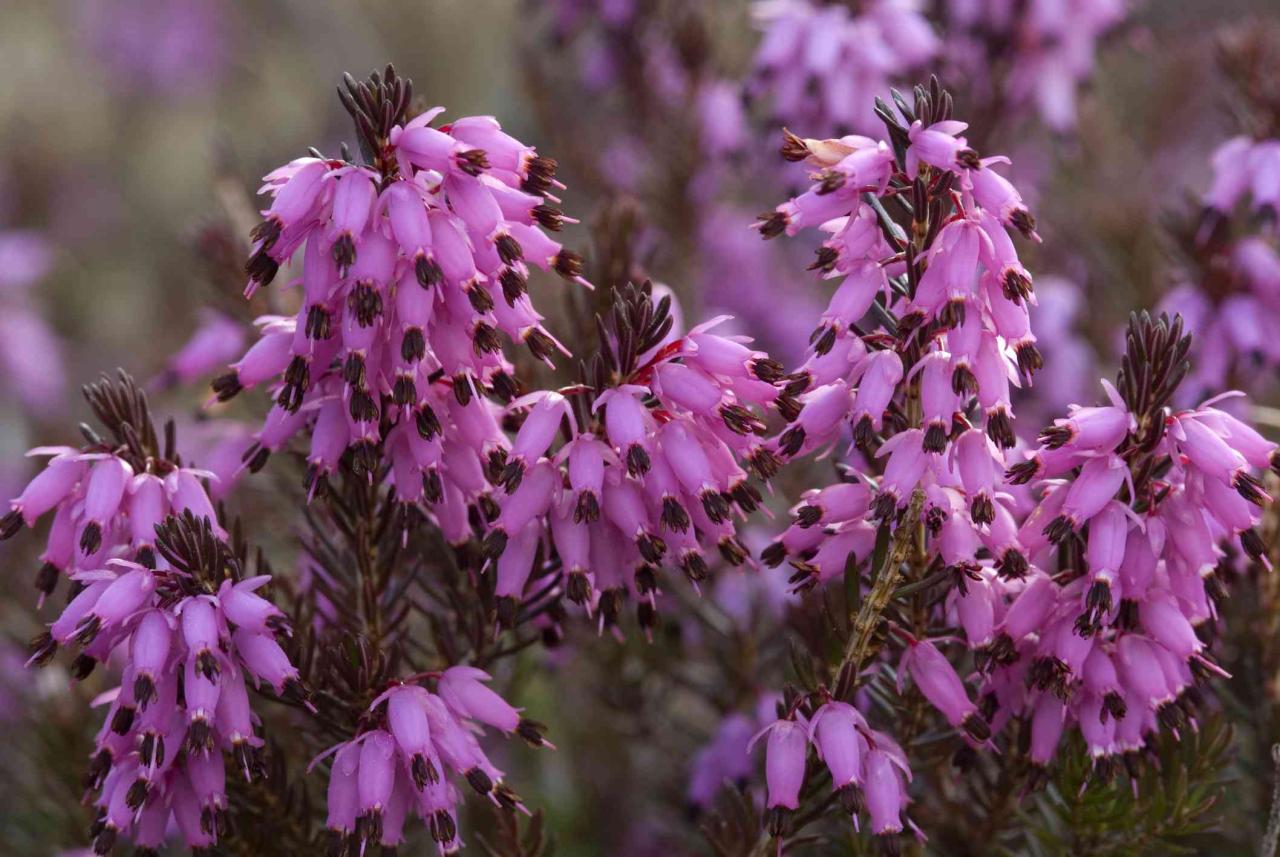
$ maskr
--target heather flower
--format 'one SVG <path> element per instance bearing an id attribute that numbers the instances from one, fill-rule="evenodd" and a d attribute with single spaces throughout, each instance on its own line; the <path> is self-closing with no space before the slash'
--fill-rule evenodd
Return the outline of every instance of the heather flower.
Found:
<path id="1" fill-rule="evenodd" d="M 52 511 L 53 521 L 35 581 L 41 602 L 53 591 L 62 575 L 77 581 L 85 574 L 97 574 L 111 562 L 127 562 L 152 567 L 155 562 L 155 527 L 167 517 L 190 511 L 198 518 L 209 518 L 216 533 L 221 533 L 204 481 L 212 474 L 189 466 L 170 449 L 161 449 L 153 426 L 147 421 L 145 400 L 127 374 L 116 380 L 105 379 L 86 389 L 86 396 L 96 415 L 114 436 L 109 440 L 98 438 L 84 447 L 37 447 L 29 455 L 49 458 L 45 466 L 9 504 L 10 509 L 0 522 L 0 535 L 7 539 Z M 139 419 L 146 429 L 140 436 L 131 419 Z"/>
<path id="2" fill-rule="evenodd" d="M 847 795 L 855 810 L 857 804 L 854 796 L 865 780 L 863 761 L 870 747 L 865 735 L 870 731 L 865 719 L 857 709 L 846 703 L 832 701 L 825 704 L 815 714 L 810 726 L 811 737 L 820 756 L 830 772 L 834 789 Z"/>
<path id="3" fill-rule="evenodd" d="M 990 733 L 987 725 L 970 699 L 961 679 L 949 662 L 929 640 L 907 640 L 907 648 L 903 658 L 903 666 L 921 692 L 943 715 L 953 726 L 960 728 L 979 741 L 986 739 Z"/>
<path id="4" fill-rule="evenodd" d="M 906 784 L 911 776 L 904 752 L 889 735 L 872 729 L 861 712 L 850 704 L 828 698 L 818 706 L 807 723 L 802 716 L 786 717 L 774 721 L 752 739 L 752 745 L 767 734 L 766 765 L 768 828 L 772 836 L 779 837 L 785 833 L 788 813 L 799 806 L 798 795 L 804 779 L 807 745 L 811 744 L 830 772 L 832 787 L 857 826 L 859 814 L 865 810 L 869 816 L 872 832 L 878 835 L 892 835 L 901 831 L 907 802 Z"/>
<path id="5" fill-rule="evenodd" d="M 227 803 L 224 758 L 228 752 L 247 778 L 259 773 L 258 749 L 264 743 L 256 731 L 245 684 L 261 683 L 306 705 L 306 692 L 276 637 L 291 632 L 283 613 L 255 592 L 270 580 L 266 575 L 245 579 L 242 561 L 221 538 L 216 520 L 196 516 L 189 501 L 184 507 L 160 478 L 144 472 L 134 482 L 131 500 L 121 519 L 106 522 L 109 531 L 123 531 L 105 561 L 69 571 L 77 592 L 47 631 L 32 642 L 31 661 L 46 664 L 58 647 L 76 645 L 82 649 L 72 664 L 72 675 L 83 680 L 99 662 L 118 656 L 122 664 L 120 685 L 98 698 L 108 706 L 86 780 L 98 816 L 91 830 L 95 853 L 107 854 L 119 838 L 128 838 L 140 849 L 159 849 L 172 819 L 189 848 L 211 847 L 225 830 Z M 91 483 L 83 505 L 106 495 L 114 502 L 116 476 L 111 477 L 110 491 Z M 123 474 L 127 463 L 114 457 L 101 457 L 91 467 L 107 466 Z M 90 401 L 121 393 L 104 385 L 92 393 Z M 145 564 L 122 558 L 126 555 L 138 556 Z"/>
<path id="6" fill-rule="evenodd" d="M 972 553 L 982 544 L 994 554 L 1001 574 L 1020 577 L 1028 565 L 1014 519 L 1001 501 L 1006 450 L 1014 445 L 1010 378 L 1028 381 L 1041 363 L 1027 317 L 1034 299 L 1030 276 L 1019 262 L 1009 230 L 1034 235 L 1034 222 L 1011 183 L 978 177 L 995 169 L 1003 159 L 979 159 L 960 135 L 965 126 L 930 106 L 944 103 L 937 87 L 932 94 L 917 89 L 917 112 L 900 123 L 881 111 L 901 155 L 887 141 L 856 137 L 822 141 L 788 135 L 784 154 L 820 167 L 811 189 L 762 218 L 758 225 L 765 237 L 815 226 L 828 236 L 812 266 L 828 278 L 843 278 L 810 341 L 809 356 L 787 388 L 798 393 L 799 413 L 778 438 L 779 453 L 792 456 L 830 448 L 850 431 L 856 446 L 878 464 L 869 500 L 846 517 L 826 521 L 822 533 L 805 533 L 807 511 L 801 507 L 796 524 L 764 554 L 769 563 L 791 558 L 797 586 L 806 587 L 835 575 L 852 549 L 857 563 L 869 559 L 877 525 L 904 510 L 917 486 L 931 498 L 922 512 L 949 568 L 974 568 Z M 909 191 L 920 197 L 931 192 L 925 180 L 955 189 L 943 206 L 942 227 L 928 231 L 928 246 L 917 246 L 887 214 L 875 196 Z M 918 408 L 917 425 L 905 422 L 910 407 Z M 908 272 L 907 259 L 920 261 Z"/>
<path id="7" fill-rule="evenodd" d="M 521 808 L 519 798 L 504 782 L 502 772 L 490 762 L 476 738 L 482 724 L 518 734 L 534 746 L 551 746 L 542 738 L 542 725 L 519 717 L 518 712 L 482 683 L 490 680 L 488 674 L 474 667 L 458 666 L 429 676 L 438 682 L 438 694 L 414 682 L 398 683 L 374 699 L 369 711 L 384 715 L 384 728 L 373 728 L 327 750 L 311 766 L 332 755 L 328 793 L 328 827 L 336 850 L 348 846 L 360 851 L 374 843 L 390 849 L 402 843 L 405 820 L 412 813 L 424 821 L 441 854 L 455 853 L 461 846 L 456 813 L 462 796 L 455 785 L 464 782 L 473 790 L 505 808 Z"/>
<path id="8" fill-rule="evenodd" d="M 1270 500 L 1254 473 L 1272 462 L 1275 447 L 1241 421 L 1209 403 L 1194 410 L 1169 412 L 1165 405 L 1175 396 L 1181 373 L 1168 371 L 1191 347 L 1177 320 L 1142 318 L 1131 321 L 1125 365 L 1114 387 L 1103 383 L 1110 405 L 1078 408 L 1042 433 L 1039 455 L 1070 449 L 1077 459 L 1053 474 L 1068 481 L 1044 483 L 1040 503 L 1022 526 L 1033 569 L 1021 591 L 1010 590 L 1007 609 L 992 643 L 983 625 L 969 643 L 983 648 L 987 658 L 986 698 L 996 709 L 995 724 L 1023 715 L 1032 721 L 1032 761 L 1047 766 L 1065 728 L 1077 724 L 1102 777 L 1123 757 L 1141 751 L 1149 733 L 1187 720 L 1197 674 L 1215 669 L 1195 629 L 1215 616 L 1209 579 L 1225 558 L 1224 546 L 1262 561 L 1266 548 L 1256 530 L 1262 504 Z M 1073 577 L 1050 578 L 1057 551 L 1054 541 L 1078 552 L 1078 570 Z M 1009 477 L 1021 482 L 1036 476 L 1036 468 L 1013 467 Z M 1012 676 L 1025 672 L 1028 690 L 1009 694 Z M 1149 462 L 1165 461 L 1156 483 Z"/>
<path id="9" fill-rule="evenodd" d="M 566 594 L 609 627 L 616 623 L 623 599 L 635 597 L 641 626 L 648 632 L 657 620 L 658 573 L 664 568 L 676 569 L 696 585 L 708 576 L 712 551 L 734 566 L 745 563 L 748 551 L 738 538 L 734 519 L 756 510 L 763 498 L 751 479 L 769 480 L 781 464 L 766 444 L 761 409 L 788 407 L 781 366 L 740 338 L 714 333 L 719 318 L 672 339 L 669 297 L 655 304 L 649 287 L 624 290 L 601 333 L 601 351 L 577 390 L 539 393 L 512 402 L 509 413 L 521 421 L 513 446 L 500 452 L 500 490 L 494 498 L 499 510 L 485 541 L 496 575 L 500 621 L 511 622 L 535 571 L 532 565 L 547 537 L 567 573 Z M 557 450 L 552 443 L 564 425 L 566 442 Z"/>
<path id="10" fill-rule="evenodd" d="M 748 749 L 762 737 L 767 736 L 766 763 L 767 809 L 771 810 L 770 817 L 771 832 L 778 835 L 786 811 L 798 809 L 800 790 L 803 784 L 808 743 L 806 725 L 802 720 L 783 718 L 775 721 L 753 737 Z"/>
<path id="11" fill-rule="evenodd" d="M 260 318 L 261 338 L 213 386 L 220 400 L 260 385 L 270 389 L 275 405 L 244 461 L 254 471 L 299 432 L 310 433 L 308 490 L 318 491 L 349 449 L 359 470 L 373 473 L 381 455 L 391 463 L 397 498 L 407 507 L 426 511 L 456 544 L 471 536 L 466 514 L 490 494 L 482 475 L 493 461 L 505 461 L 511 442 L 497 424 L 503 407 L 489 398 L 510 401 L 518 391 L 513 367 L 502 352 L 502 337 L 528 345 L 534 357 L 545 361 L 562 348 L 543 327 L 526 291 L 531 266 L 583 283 L 580 259 L 548 236 L 567 220 L 554 205 L 555 164 L 505 133 L 493 117 L 467 117 L 436 127 L 438 108 L 408 119 L 409 83 L 389 72 L 364 85 L 348 80 L 343 103 L 355 117 L 389 114 L 374 125 L 361 125 L 365 150 L 383 152 L 368 167 L 345 159 L 301 158 L 268 174 L 263 190 L 273 199 L 254 235 L 254 253 L 248 264 L 249 293 L 271 281 L 281 265 L 300 260 L 303 304 L 295 316 Z"/>

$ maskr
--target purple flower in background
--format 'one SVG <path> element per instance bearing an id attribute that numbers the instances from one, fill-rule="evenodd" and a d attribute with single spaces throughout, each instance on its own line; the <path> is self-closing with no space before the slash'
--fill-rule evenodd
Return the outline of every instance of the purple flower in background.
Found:
<path id="1" fill-rule="evenodd" d="M 247 335 L 243 325 L 224 314 L 213 310 L 203 310 L 200 315 L 198 325 L 188 341 L 171 357 L 163 377 L 164 382 L 185 384 L 204 379 L 233 361 L 242 353 Z"/>
<path id="2" fill-rule="evenodd" d="M 580 29 L 591 20 L 597 18 L 610 28 L 621 28 L 626 26 L 635 15 L 637 0 L 551 0 L 546 4 L 552 8 L 554 29 L 558 37 L 563 38 Z"/>
<path id="3" fill-rule="evenodd" d="M 709 742 L 694 757 L 688 786 L 687 799 L 695 806 L 704 807 L 709 805 L 724 783 L 745 780 L 753 769 L 747 748 L 752 736 L 762 727 L 742 712 L 733 712 L 723 719 Z"/>
<path id="4" fill-rule="evenodd" d="M 210 474 L 208 485 L 209 497 L 216 502 L 225 500 L 246 472 L 245 457 L 256 442 L 255 433 L 250 424 L 227 418 L 212 417 L 179 422 L 179 431 L 184 440 L 184 448 L 193 465 Z"/>
<path id="5" fill-rule="evenodd" d="M 1222 144 L 1212 156 L 1210 186 L 1202 198 L 1204 209 L 1192 234 L 1186 236 L 1188 268 L 1177 272 L 1177 285 L 1165 295 L 1160 307 L 1163 312 L 1180 314 L 1195 337 L 1197 360 L 1180 402 L 1186 405 L 1225 387 L 1239 387 L 1261 395 L 1273 391 L 1280 362 L 1280 345 L 1270 333 L 1280 322 L 1280 237 L 1273 220 L 1280 201 L 1280 141 L 1236 137 Z"/>
<path id="6" fill-rule="evenodd" d="M 809 293 L 803 283 L 792 282 L 788 271 L 780 269 L 767 246 L 763 245 L 750 228 L 753 218 L 744 212 L 727 207 L 716 207 L 710 211 L 701 226 L 701 294 L 707 310 L 731 314 L 742 329 L 752 331 L 769 351 L 790 365 L 800 360 L 812 328 L 811 319 L 819 315 L 821 307 L 817 297 Z M 779 301 L 785 293 L 786 312 L 779 311 Z"/>
<path id="7" fill-rule="evenodd" d="M 47 418 L 61 412 L 65 391 L 65 374 L 61 342 L 34 302 L 32 286 L 47 274 L 53 263 L 51 247 L 43 237 L 33 232 L 9 231 L 0 233 L 0 363 L 4 364 L 7 384 L 23 405 L 36 417 Z"/>
<path id="8" fill-rule="evenodd" d="M 818 135 L 873 133 L 878 124 L 873 112 L 874 99 L 928 65 L 943 62 L 950 83 L 965 82 L 965 90 L 994 102 L 1004 99 L 1013 108 L 1028 107 L 1055 131 L 1069 131 L 1077 122 L 1077 91 L 1094 75 L 1096 42 L 1125 18 L 1125 0 L 1034 0 L 1024 5 L 994 0 L 947 0 L 931 21 L 924 4 L 908 0 L 881 0 L 857 5 L 853 12 L 844 4 L 825 4 L 804 0 L 757 0 L 752 8 L 763 32 L 747 91 L 754 97 L 766 100 L 775 123 L 804 128 Z M 991 70 L 1008 66 L 1013 72 L 996 78 Z"/>
<path id="9" fill-rule="evenodd" d="M 954 70 L 949 76 L 953 79 L 961 75 L 975 91 L 1003 89 L 990 95 L 1007 99 L 1015 106 L 1025 105 L 1036 111 L 1044 123 L 1055 131 L 1070 131 L 1077 122 L 1077 92 L 1094 75 L 1097 40 L 1122 21 L 1128 9 L 1125 0 L 1034 0 L 1023 5 L 993 0 L 948 0 L 945 5 L 946 60 Z M 997 58 L 1016 71 L 1001 80 L 990 77 Z"/>
<path id="10" fill-rule="evenodd" d="M 205 91 L 215 86 L 229 66 L 232 42 L 230 29 L 234 19 L 234 6 L 222 0 L 88 0 L 78 6 L 75 24 L 78 35 L 91 54 L 106 69 L 108 83 L 128 91 L 151 91 L 173 94 Z"/>
<path id="11" fill-rule="evenodd" d="M 809 0 L 764 0 L 754 3 L 752 11 L 763 31 L 747 92 L 754 98 L 766 101 L 775 124 L 803 128 L 816 136 L 838 136 L 852 132 L 873 133 L 879 124 L 873 110 L 875 98 L 937 56 L 941 42 L 915 0 L 879 0 L 859 5 L 854 12 L 844 5 L 814 3 Z"/>

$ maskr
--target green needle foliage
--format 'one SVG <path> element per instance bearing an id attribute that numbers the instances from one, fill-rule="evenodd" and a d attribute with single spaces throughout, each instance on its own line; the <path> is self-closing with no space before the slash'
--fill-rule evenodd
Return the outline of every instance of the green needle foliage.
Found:
<path id="1" fill-rule="evenodd" d="M 1060 754 L 1061 764 L 1046 788 L 1023 806 L 1025 841 L 1007 853 L 1054 857 L 1093 855 L 1097 857 L 1132 857 L 1221 852 L 1202 850 L 1204 835 L 1214 831 L 1222 819 L 1229 784 L 1226 774 L 1233 737 L 1230 725 L 1213 715 L 1196 731 L 1183 734 L 1180 739 L 1162 731 L 1154 747 L 1155 759 L 1141 766 L 1136 782 L 1119 775 L 1106 784 L 1091 777 L 1092 765 L 1081 741 L 1074 738 L 1068 751 Z"/>

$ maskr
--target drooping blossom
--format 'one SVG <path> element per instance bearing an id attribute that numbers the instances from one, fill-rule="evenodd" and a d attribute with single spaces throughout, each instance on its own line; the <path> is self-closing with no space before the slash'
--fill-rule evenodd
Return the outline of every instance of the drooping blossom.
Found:
<path id="1" fill-rule="evenodd" d="M 807 754 L 810 746 L 831 776 L 831 787 L 857 827 L 860 823 L 859 816 L 865 812 L 872 834 L 884 838 L 889 847 L 906 826 L 907 788 L 912 776 L 905 753 L 891 735 L 871 727 L 862 713 L 853 705 L 829 698 L 816 706 L 813 715 L 807 721 L 800 715 L 780 718 L 767 725 L 752 741 L 768 736 L 766 747 L 767 823 L 769 832 L 777 838 L 785 834 L 788 815 L 799 807 L 799 793 L 804 780 Z"/>

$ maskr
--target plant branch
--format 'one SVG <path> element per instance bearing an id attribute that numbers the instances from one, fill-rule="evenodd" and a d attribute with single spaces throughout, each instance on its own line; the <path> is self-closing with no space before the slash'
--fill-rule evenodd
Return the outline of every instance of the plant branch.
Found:
<path id="1" fill-rule="evenodd" d="M 914 545 L 916 530 L 925 499 L 924 490 L 917 486 L 900 525 L 895 532 L 891 546 L 867 596 L 863 601 L 856 616 L 837 672 L 839 689 L 847 693 L 853 689 L 854 681 L 869 653 L 871 642 L 885 610 L 891 602 L 902 576 L 902 567 Z"/>

